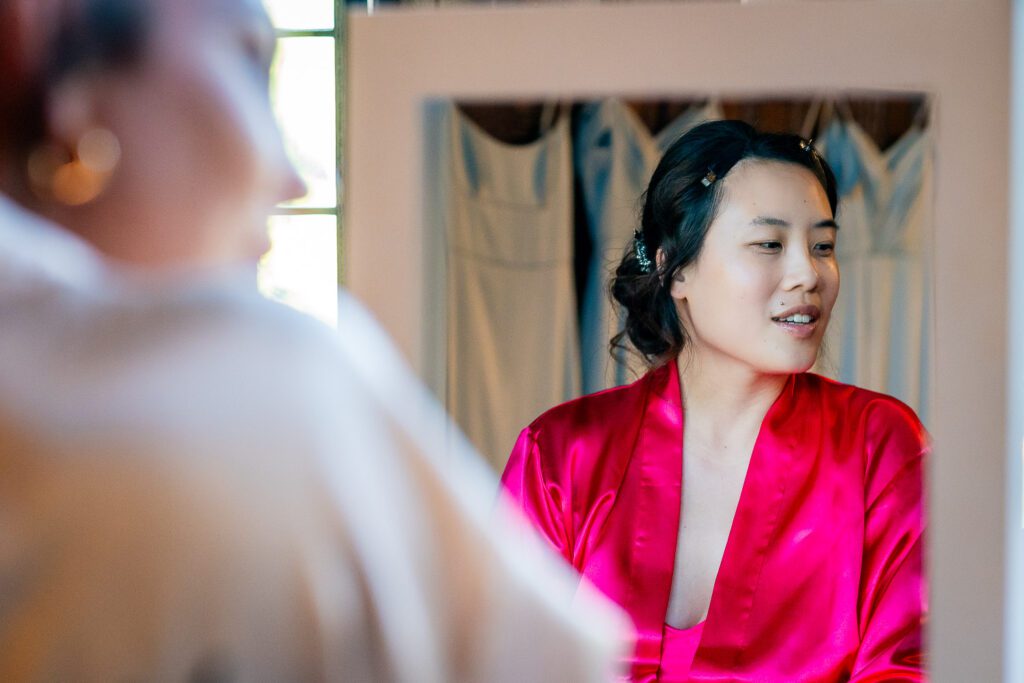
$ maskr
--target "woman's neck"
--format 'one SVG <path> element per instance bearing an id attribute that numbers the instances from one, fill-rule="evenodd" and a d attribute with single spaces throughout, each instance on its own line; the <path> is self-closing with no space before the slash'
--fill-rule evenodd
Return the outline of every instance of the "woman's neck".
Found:
<path id="1" fill-rule="evenodd" d="M 788 375 L 760 373 L 746 366 L 708 357 L 702 354 L 689 354 L 684 351 L 677 359 L 683 403 L 688 425 L 699 428 L 705 437 L 714 441 L 726 440 L 739 433 L 758 430 L 768 410 L 780 394 L 788 379 Z"/>

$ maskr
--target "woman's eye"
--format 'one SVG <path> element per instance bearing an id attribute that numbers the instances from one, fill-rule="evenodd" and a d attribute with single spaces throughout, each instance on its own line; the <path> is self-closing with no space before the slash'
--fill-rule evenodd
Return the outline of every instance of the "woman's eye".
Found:
<path id="1" fill-rule="evenodd" d="M 776 252 L 781 251 L 782 247 L 782 243 L 779 241 L 766 241 L 762 242 L 758 242 L 753 245 L 763 251 L 768 252 Z"/>
<path id="2" fill-rule="evenodd" d="M 819 255 L 826 256 L 832 255 L 834 253 L 835 245 L 836 244 L 829 242 L 815 244 L 814 251 Z"/>

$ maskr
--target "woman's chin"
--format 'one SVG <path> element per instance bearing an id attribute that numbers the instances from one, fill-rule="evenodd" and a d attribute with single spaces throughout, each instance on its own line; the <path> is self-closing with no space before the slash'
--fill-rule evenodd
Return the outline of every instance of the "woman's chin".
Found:
<path id="1" fill-rule="evenodd" d="M 265 223 L 257 229 L 253 230 L 246 246 L 245 253 L 247 261 L 257 262 L 265 256 L 271 249 L 272 245 L 269 233 Z"/>
<path id="2" fill-rule="evenodd" d="M 768 374 L 786 375 L 803 373 L 811 370 L 814 366 L 817 359 L 816 353 L 814 356 L 806 357 L 799 357 L 784 359 L 780 359 L 763 370 Z"/>

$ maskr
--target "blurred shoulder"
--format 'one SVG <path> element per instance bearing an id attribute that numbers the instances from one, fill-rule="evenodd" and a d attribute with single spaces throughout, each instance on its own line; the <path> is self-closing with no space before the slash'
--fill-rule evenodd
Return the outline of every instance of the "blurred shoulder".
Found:
<path id="1" fill-rule="evenodd" d="M 584 433 L 596 435 L 620 433 L 624 428 L 640 420 L 650 388 L 652 373 L 648 373 L 634 382 L 572 399 L 547 410 L 530 423 L 526 430 L 534 434 L 548 436 L 567 430 L 577 433 Z"/>

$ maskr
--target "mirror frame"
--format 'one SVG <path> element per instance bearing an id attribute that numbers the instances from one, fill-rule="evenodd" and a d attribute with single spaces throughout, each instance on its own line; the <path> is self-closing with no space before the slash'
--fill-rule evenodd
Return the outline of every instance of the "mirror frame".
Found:
<path id="1" fill-rule="evenodd" d="M 432 99 L 638 97 L 711 92 L 730 97 L 869 90 L 926 91 L 934 96 L 932 124 L 936 140 L 934 262 L 936 304 L 932 431 L 935 445 L 928 480 L 931 614 L 928 632 L 932 681 L 1002 681 L 1011 664 L 1005 579 L 1010 533 L 1006 481 L 1021 448 L 1010 448 L 1007 429 L 1009 181 L 1010 3 L 995 0 L 787 1 L 461 7 L 394 10 L 350 17 L 349 28 L 348 146 L 344 246 L 346 281 L 397 341 L 414 368 L 436 391 L 444 386 L 443 310 L 437 310 L 437 292 L 444 292 L 444 273 L 429 272 L 440 241 L 424 230 L 425 102 Z"/>

